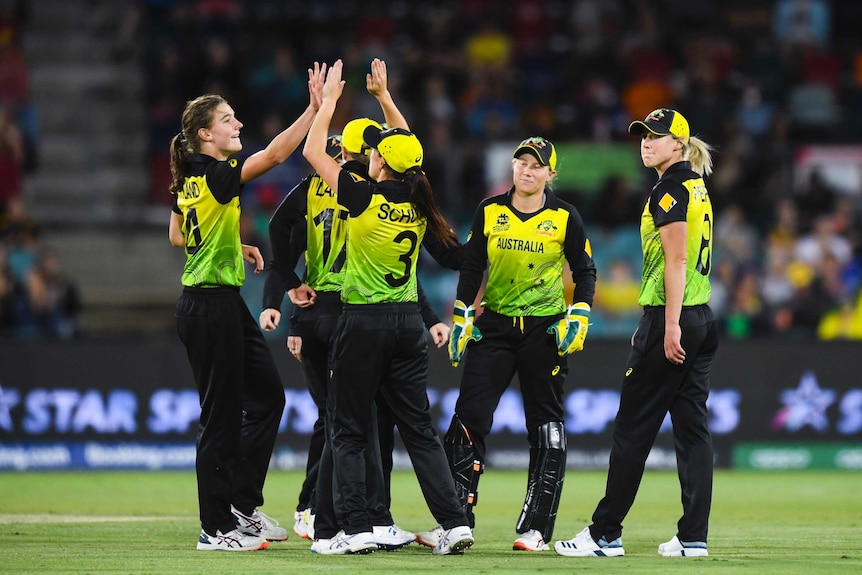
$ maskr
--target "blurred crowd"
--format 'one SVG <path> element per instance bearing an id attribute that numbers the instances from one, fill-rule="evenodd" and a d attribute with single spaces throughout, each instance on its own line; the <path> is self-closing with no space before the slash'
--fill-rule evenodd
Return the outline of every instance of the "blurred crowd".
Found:
<path id="1" fill-rule="evenodd" d="M 347 84 L 332 126 L 338 127 L 355 117 L 380 115 L 365 92 L 364 76 L 373 57 L 385 59 L 390 72 L 390 90 L 426 148 L 425 169 L 445 213 L 464 239 L 475 205 L 492 190 L 485 153 L 497 143 L 514 143 L 530 135 L 543 135 L 554 142 L 628 146 L 637 158 L 637 144 L 626 132 L 629 123 L 664 105 L 683 111 L 695 134 L 716 147 L 716 170 L 707 182 L 716 211 L 714 231 L 713 304 L 726 337 L 738 339 L 773 336 L 862 339 L 862 242 L 859 234 L 862 211 L 862 36 L 862 3 L 824 0 L 523 0 L 502 6 L 499 0 L 439 0 L 430 4 L 393 0 L 286 2 L 278 0 L 141 0 L 130 5 L 125 21 L 134 22 L 140 61 L 148 80 L 146 98 L 149 120 L 150 201 L 169 205 L 168 143 L 179 127 L 184 102 L 202 93 L 217 92 L 227 97 L 243 123 L 244 148 L 253 152 L 297 117 L 307 105 L 306 69 L 315 61 L 344 60 Z M 599 273 L 591 336 L 627 336 L 636 325 L 640 264 L 638 222 L 643 200 L 657 176 L 645 169 L 638 181 L 612 175 L 596 190 L 567 185 L 555 190 L 582 212 L 592 241 Z M 268 218 L 283 197 L 309 169 L 299 153 L 247 188 L 243 203 L 246 239 L 260 242 L 266 252 Z M 799 171 L 799 158 L 808 146 L 843 146 L 856 152 L 846 169 L 857 174 L 849 186 L 836 183 L 828 168 Z M 457 277 L 425 264 L 422 278 L 439 314 L 447 313 Z M 0 96 L 5 110 L 15 110 L 15 75 L 2 65 Z M 2 198 L 6 198 L 6 166 L 15 136 L 4 137 Z"/>
<path id="2" fill-rule="evenodd" d="M 4 0 L 0 3 L 0 335 L 28 338 L 46 337 L 67 339 L 79 334 L 78 317 L 82 305 L 75 283 L 62 273 L 54 253 L 40 241 L 40 227 L 28 213 L 23 197 L 22 183 L 25 175 L 36 170 L 37 147 L 36 112 L 31 104 L 28 77 L 21 41 L 23 29 L 27 22 L 27 2 Z"/>
<path id="3" fill-rule="evenodd" d="M 485 154 L 491 145 L 540 134 L 556 142 L 628 143 L 638 153 L 626 126 L 658 107 L 671 106 L 684 112 L 697 135 L 717 147 L 715 175 L 707 182 L 716 208 L 713 303 L 727 337 L 740 339 L 779 335 L 828 338 L 862 338 L 859 223 L 862 189 L 838 189 L 816 168 L 800 182 L 793 163 L 801 145 L 860 145 L 862 123 L 862 3 L 819 0 L 573 0 L 520 0 L 503 9 L 497 0 L 443 0 L 422 5 L 398 1 L 286 3 L 278 1 L 199 0 L 147 2 L 142 20 L 146 34 L 154 200 L 166 202 L 167 143 L 176 130 L 184 101 L 202 92 L 225 94 L 244 122 L 245 148 L 252 151 L 295 118 L 307 106 L 306 69 L 314 61 L 344 60 L 346 87 L 334 126 L 355 117 L 379 115 L 365 93 L 364 75 L 373 56 L 386 60 L 396 100 L 427 149 L 425 168 L 448 218 L 463 232 L 481 198 L 490 193 Z M 599 270 L 593 336 L 628 336 L 636 324 L 640 275 L 639 212 L 656 174 L 645 170 L 639 183 L 611 176 L 598 191 L 562 187 L 556 191 L 579 208 L 591 234 Z M 251 232 L 266 243 L 266 222 L 274 207 L 308 169 L 298 154 L 250 192 L 244 204 Z M 423 269 L 433 298 L 446 312 L 454 290 L 454 277 L 429 265 Z"/>

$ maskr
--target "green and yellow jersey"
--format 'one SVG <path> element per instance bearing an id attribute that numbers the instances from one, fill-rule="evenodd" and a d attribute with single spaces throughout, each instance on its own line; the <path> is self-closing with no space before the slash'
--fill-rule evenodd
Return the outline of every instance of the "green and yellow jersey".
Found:
<path id="1" fill-rule="evenodd" d="M 307 176 L 290 191 L 276 210 L 270 222 L 270 236 L 277 272 L 285 292 L 299 286 L 303 281 L 296 275 L 295 268 L 301 256 L 305 256 L 305 268 L 304 282 L 316 291 L 331 292 L 340 291 L 346 262 L 346 245 L 348 210 L 339 204 L 335 194 L 317 173 Z M 355 160 L 350 160 L 341 167 L 355 174 L 362 179 L 367 179 L 367 166 Z"/>
<path id="2" fill-rule="evenodd" d="M 182 275 L 182 285 L 194 287 L 241 286 L 246 278 L 240 238 L 240 201 L 242 160 L 232 158 L 227 161 L 220 161 L 203 154 L 190 154 L 189 167 L 182 190 L 178 193 L 175 201 L 174 212 L 182 216 L 182 230 L 187 258 Z"/>
<path id="3" fill-rule="evenodd" d="M 346 244 L 348 211 L 340 206 L 334 191 L 316 174 L 310 180 L 307 195 L 307 213 L 306 217 L 307 233 L 306 266 L 306 283 L 316 291 L 339 291 L 342 285 L 346 258 Z"/>
<path id="4" fill-rule="evenodd" d="M 702 177 L 691 169 L 689 162 L 679 162 L 668 168 L 653 188 L 642 213 L 640 230 L 642 239 L 643 261 L 642 287 L 639 296 L 639 304 L 645 306 L 661 306 L 666 304 L 664 277 L 665 256 L 659 231 L 660 227 L 673 222 L 685 221 L 688 227 L 686 280 L 682 306 L 691 306 L 709 303 L 711 291 L 709 278 L 712 262 L 712 249 L 713 213 L 710 198 Z"/>
<path id="5" fill-rule="evenodd" d="M 592 304 L 595 289 L 596 273 L 589 241 L 585 233 L 582 220 L 577 210 L 546 189 L 544 206 L 533 214 L 524 214 L 513 208 L 511 199 L 514 191 L 485 199 L 476 210 L 466 250 L 466 255 L 459 279 L 457 298 L 469 305 L 473 302 L 480 288 L 486 266 L 488 271 L 486 287 L 482 301 L 484 307 L 504 316 L 550 316 L 565 312 L 567 305 L 564 294 L 563 273 L 565 261 L 569 262 L 575 287 L 573 301 Z"/>
<path id="6" fill-rule="evenodd" d="M 426 220 L 410 203 L 411 190 L 406 183 L 395 181 L 371 182 L 342 168 L 338 185 L 338 202 L 349 210 L 350 218 L 346 243 L 347 263 L 343 278 L 341 300 L 349 304 L 373 304 L 387 302 L 418 302 L 416 268 L 419 252 L 426 230 Z"/>

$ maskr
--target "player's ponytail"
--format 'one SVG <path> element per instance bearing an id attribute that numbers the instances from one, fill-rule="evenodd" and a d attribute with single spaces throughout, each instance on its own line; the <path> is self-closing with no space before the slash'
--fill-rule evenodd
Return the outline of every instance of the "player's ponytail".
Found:
<path id="1" fill-rule="evenodd" d="M 710 176 L 713 170 L 713 162 L 711 154 L 714 148 L 701 139 L 692 136 L 689 140 L 688 144 L 684 145 L 683 157 L 691 163 L 692 170 L 703 176 Z"/>
<path id="2" fill-rule="evenodd" d="M 431 186 L 424 172 L 419 169 L 411 169 L 405 174 L 404 181 L 411 186 L 411 202 L 420 214 L 426 219 L 428 232 L 437 239 L 446 245 L 452 246 L 457 244 L 457 239 L 454 232 L 438 209 Z"/>
<path id="3" fill-rule="evenodd" d="M 182 189 L 184 182 L 184 175 L 186 172 L 188 164 L 188 151 L 184 136 L 181 131 L 171 139 L 170 150 L 170 167 L 172 176 L 172 180 L 169 189 L 170 193 L 177 194 Z"/>

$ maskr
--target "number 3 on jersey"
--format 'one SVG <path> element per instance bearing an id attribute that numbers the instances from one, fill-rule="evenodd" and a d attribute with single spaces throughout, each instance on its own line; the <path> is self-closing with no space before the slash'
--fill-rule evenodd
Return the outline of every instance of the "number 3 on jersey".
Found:
<path id="1" fill-rule="evenodd" d="M 418 237 L 415 232 L 409 231 L 403 231 L 394 238 L 393 242 L 399 244 L 406 240 L 409 241 L 409 247 L 407 252 L 403 254 L 397 259 L 405 264 L 405 271 L 403 276 L 398 279 L 391 273 L 384 275 L 387 284 L 393 287 L 399 287 L 404 285 L 409 281 L 413 264 L 412 256 L 416 250 Z"/>

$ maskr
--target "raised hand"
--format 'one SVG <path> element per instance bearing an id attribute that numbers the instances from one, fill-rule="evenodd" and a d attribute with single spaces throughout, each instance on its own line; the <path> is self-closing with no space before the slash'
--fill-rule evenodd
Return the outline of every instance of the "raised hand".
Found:
<path id="1" fill-rule="evenodd" d="M 330 68 L 326 74 L 326 78 L 323 87 L 323 99 L 332 99 L 337 100 L 341 96 L 345 82 L 342 78 L 342 72 L 343 64 L 341 59 L 338 59 Z"/>
<path id="2" fill-rule="evenodd" d="M 323 86 L 326 75 L 326 64 L 321 64 L 315 61 L 314 68 L 308 68 L 309 79 L 308 84 L 310 99 L 310 104 L 313 110 L 317 111 L 321 106 L 323 95 Z"/>
<path id="3" fill-rule="evenodd" d="M 366 79 L 367 91 L 378 99 L 388 88 L 388 79 L 386 65 L 384 61 L 376 57 L 371 63 L 371 73 L 366 75 Z"/>

